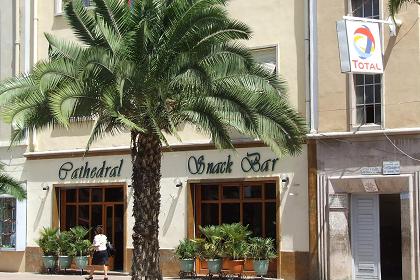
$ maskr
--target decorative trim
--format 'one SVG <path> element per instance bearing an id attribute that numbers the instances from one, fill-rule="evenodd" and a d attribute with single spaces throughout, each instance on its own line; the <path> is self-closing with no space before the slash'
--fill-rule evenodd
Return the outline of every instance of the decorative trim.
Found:
<path id="1" fill-rule="evenodd" d="M 126 155 L 131 155 L 131 150 L 129 146 L 123 146 L 125 147 L 107 148 L 102 148 L 92 149 L 86 152 L 86 151 L 81 149 L 77 150 L 65 150 L 57 151 L 37 152 L 33 152 L 25 153 L 24 156 L 29 160 L 53 159 L 62 158 L 88 157 L 101 156 Z M 164 153 L 173 152 L 192 151 L 205 150 L 215 150 L 217 149 L 213 143 L 201 143 L 197 144 L 186 144 L 169 146 L 165 146 L 161 149 Z M 235 149 L 243 148 L 260 147 L 267 147 L 267 145 L 260 141 L 249 141 L 247 142 L 233 143 Z"/>

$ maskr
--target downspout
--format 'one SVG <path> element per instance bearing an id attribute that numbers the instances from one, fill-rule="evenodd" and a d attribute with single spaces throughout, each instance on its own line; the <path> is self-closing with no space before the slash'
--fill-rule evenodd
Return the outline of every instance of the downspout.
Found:
<path id="1" fill-rule="evenodd" d="M 20 71 L 20 50 L 21 46 L 20 39 L 20 13 L 19 6 L 20 8 L 19 1 L 21 0 L 15 0 L 14 3 L 14 54 L 14 59 L 13 57 L 14 63 L 14 67 L 13 72 L 14 76 L 18 75 Z"/>
<path id="2" fill-rule="evenodd" d="M 30 72 L 31 66 L 31 23 L 30 25 L 31 19 L 31 0 L 24 0 L 24 4 L 23 2 L 24 8 L 24 29 L 23 33 L 24 39 L 24 60 L 23 71 L 26 75 Z M 31 132 L 30 131 L 25 142 L 28 145 L 29 151 L 33 151 L 33 136 Z"/>
<path id="3" fill-rule="evenodd" d="M 30 62 L 29 60 L 28 68 L 29 66 L 28 72 L 32 69 L 35 64 L 36 64 L 38 55 L 37 51 L 38 49 L 38 24 L 39 20 L 37 11 L 38 5 L 38 0 L 33 0 L 31 1 L 29 0 L 29 3 L 33 2 L 32 3 L 31 9 L 32 7 L 32 28 L 30 34 L 32 36 L 32 44 L 30 44 L 32 52 L 31 57 L 32 55 Z M 29 138 L 30 136 L 30 142 L 29 151 L 32 152 L 35 150 L 36 142 L 36 131 L 35 129 L 30 133 Z M 30 39 L 31 37 L 31 36 L 29 36 Z"/>
<path id="4" fill-rule="evenodd" d="M 308 0 L 304 6 L 304 20 L 305 18 L 304 26 L 305 26 L 304 30 L 304 34 L 305 68 L 305 93 L 306 119 L 307 122 L 310 126 L 311 120 L 311 104 L 310 81 L 310 37 L 309 33 L 310 28 L 309 7 L 310 5 Z"/>
<path id="5" fill-rule="evenodd" d="M 310 133 L 317 133 L 318 129 L 318 61 L 317 54 L 318 56 L 317 47 L 317 0 L 309 0 L 309 51 L 309 85 L 310 121 Z"/>

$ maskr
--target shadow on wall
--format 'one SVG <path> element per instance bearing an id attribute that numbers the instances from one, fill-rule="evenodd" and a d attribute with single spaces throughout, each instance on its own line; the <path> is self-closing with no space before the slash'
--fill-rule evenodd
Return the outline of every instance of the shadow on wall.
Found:
<path id="1" fill-rule="evenodd" d="M 33 227 L 33 231 L 36 231 L 38 228 L 41 217 L 42 217 L 45 206 L 45 203 L 47 199 L 48 195 L 51 190 L 51 188 L 47 189 L 49 190 L 44 191 L 44 197 L 41 197 L 41 200 L 36 217 L 34 221 Z"/>
<path id="2" fill-rule="evenodd" d="M 171 203 L 170 201 L 170 206 L 167 213 L 166 212 L 166 216 L 164 224 L 162 228 L 162 232 L 164 236 L 165 236 L 172 222 L 177 204 L 183 188 L 187 187 L 185 186 L 184 187 L 180 187 L 176 188 L 178 189 L 177 193 L 175 197 L 171 194 L 170 193 L 170 197 Z"/>

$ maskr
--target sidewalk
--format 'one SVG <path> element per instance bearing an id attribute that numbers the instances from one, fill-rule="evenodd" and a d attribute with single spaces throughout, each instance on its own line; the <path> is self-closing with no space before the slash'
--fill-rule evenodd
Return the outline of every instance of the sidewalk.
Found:
<path id="1" fill-rule="evenodd" d="M 86 275 L 56 275 L 54 274 L 50 275 L 46 274 L 24 273 L 12 273 L 0 272 L 0 280 L 11 280 L 15 279 L 36 280 L 45 280 L 49 279 L 56 280 L 62 279 L 63 280 L 84 280 L 84 277 L 88 276 Z M 110 275 L 109 274 L 108 279 L 113 280 L 111 279 L 120 280 L 127 280 L 132 278 L 130 276 Z M 98 280 L 103 279 L 103 275 L 94 275 L 94 280 Z"/>

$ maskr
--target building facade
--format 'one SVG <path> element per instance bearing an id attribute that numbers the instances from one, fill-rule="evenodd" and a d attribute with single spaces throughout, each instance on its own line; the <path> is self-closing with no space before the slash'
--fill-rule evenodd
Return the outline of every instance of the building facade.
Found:
<path id="1" fill-rule="evenodd" d="M 0 3 L 1 8 L 0 11 L 0 80 L 4 80 L 10 78 L 19 73 L 24 72 L 29 68 L 29 49 L 25 47 L 25 41 L 29 41 L 29 31 L 27 27 L 29 19 L 24 16 L 29 10 L 22 7 L 24 1 L 12 1 L 2 0 Z M 25 257 L 27 225 L 26 219 L 27 211 L 27 201 L 16 201 L 16 199 L 7 195 L 0 195 L 0 257 L 2 261 L 2 271 L 25 271 Z M 11 126 L 4 123 L 0 119 L 0 162 L 4 165 L 4 170 L 9 175 L 21 182 L 23 187 L 26 188 L 26 182 L 24 178 L 25 160 L 24 154 L 28 146 L 26 140 L 18 144 L 13 149 L 9 149 L 11 132 L 12 132 Z"/>
<path id="2" fill-rule="evenodd" d="M 179 267 L 173 257 L 173 250 L 182 238 L 196 236 L 200 225 L 240 222 L 250 225 L 250 229 L 257 235 L 271 237 L 276 240 L 279 256 L 270 268 L 272 275 L 288 279 L 308 279 L 309 244 L 308 237 L 307 150 L 305 145 L 301 156 L 280 158 L 259 142 L 239 135 L 234 136 L 236 150 L 216 150 L 208 138 L 189 126 L 184 126 L 179 133 L 183 142 L 169 137 L 171 147 L 165 147 L 162 160 L 160 232 L 160 246 L 162 269 L 165 276 L 178 275 Z M 29 137 L 27 145 L 23 147 L 21 167 L 22 171 L 16 177 L 26 183 L 28 192 L 25 230 L 26 241 L 21 252 L 17 247 L 1 250 L 0 255 L 6 254 L 14 264 L 13 269 L 0 262 L 0 270 L 37 271 L 41 270 L 41 252 L 35 241 L 43 227 L 58 227 L 65 230 L 75 225 L 93 227 L 100 224 L 105 227 L 107 235 L 118 251 L 111 262 L 112 270 L 130 272 L 132 251 L 132 203 L 130 143 L 129 134 L 122 134 L 101 139 L 92 146 L 90 152 L 84 157 L 84 150 L 93 122 L 87 120 L 85 125 L 63 129 L 57 128 L 38 131 Z M 305 1 L 267 1 L 234 0 L 229 3 L 228 9 L 232 16 L 250 25 L 253 31 L 253 38 L 247 43 L 258 61 L 282 75 L 288 82 L 290 102 L 304 115 L 306 114 L 306 97 L 308 88 L 305 46 L 307 7 Z M 40 1 L 29 1 L 29 7 L 30 39 L 30 64 L 48 56 L 48 43 L 44 36 L 45 31 L 63 38 L 74 38 L 62 13 L 62 0 L 44 0 Z M 199 266 L 199 273 L 206 273 L 205 267 Z"/>
<path id="3" fill-rule="evenodd" d="M 387 20 L 387 1 L 375 0 L 352 0 L 336 2 L 317 0 L 312 2 L 313 22 L 316 26 L 316 43 L 312 52 L 316 58 L 313 68 L 316 81 L 312 102 L 311 129 L 308 141 L 310 236 L 310 253 L 311 279 L 419 279 L 419 158 L 418 147 L 420 139 L 419 80 L 419 59 L 418 6 L 409 6 L 396 17 L 403 22 L 396 37 L 389 36 L 388 24 L 380 24 L 384 70 L 384 74 L 341 74 L 338 48 L 333 49 L 337 39 L 336 22 L 346 15 L 381 20 Z"/>

